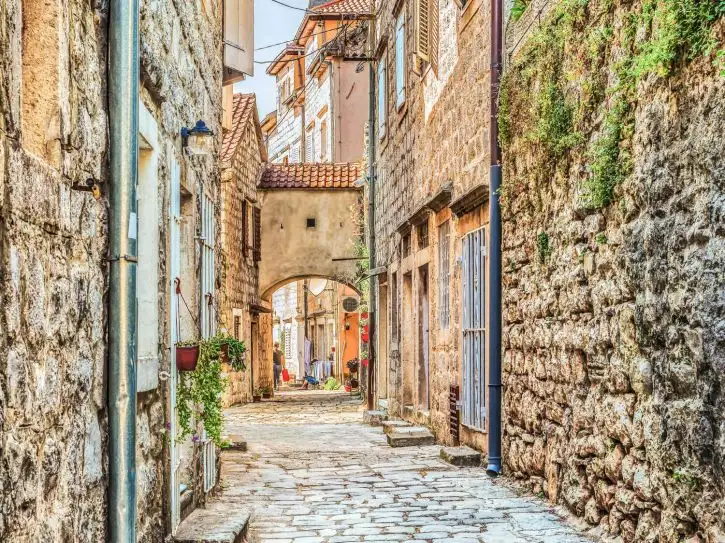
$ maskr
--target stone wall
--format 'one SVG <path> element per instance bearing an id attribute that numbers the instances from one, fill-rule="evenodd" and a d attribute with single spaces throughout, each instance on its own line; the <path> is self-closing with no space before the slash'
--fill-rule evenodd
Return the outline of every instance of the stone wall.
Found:
<path id="1" fill-rule="evenodd" d="M 107 40 L 108 13 L 106 2 L 45 2 L 43 10 L 28 9 L 29 2 L 11 0 L 0 5 L 0 260 L 0 488 L 0 540 L 105 541 L 108 459 L 105 384 L 106 347 L 107 231 Z M 142 100 L 158 125 L 158 148 L 159 234 L 162 241 L 159 289 L 159 369 L 168 369 L 170 278 L 166 276 L 169 165 L 173 159 L 183 165 L 182 182 L 194 194 L 202 179 L 219 180 L 215 159 L 190 159 L 180 152 L 179 130 L 202 117 L 217 134 L 221 117 L 221 17 L 209 16 L 200 4 L 169 0 L 141 5 Z M 169 418 L 165 385 L 139 393 L 137 427 L 138 532 L 140 541 L 161 541 L 169 528 L 164 517 L 167 493 L 163 427 Z M 76 190 L 91 177 L 102 188 L 97 200 L 91 192 Z M 33 108 L 40 95 L 47 103 Z M 186 249 L 194 259 L 194 242 Z"/>
<path id="2" fill-rule="evenodd" d="M 223 286 L 221 325 L 231 334 L 238 334 L 238 339 L 243 340 L 247 349 L 247 367 L 255 355 L 250 351 L 261 338 L 252 338 L 252 321 L 258 321 L 257 313 L 251 310 L 250 304 L 260 304 L 259 293 L 258 266 L 253 257 L 254 228 L 253 223 L 253 209 L 257 202 L 257 182 L 264 166 L 263 145 L 254 95 L 236 95 L 234 99 L 234 122 L 244 124 L 230 162 L 222 164 L 222 206 L 223 236 L 222 245 L 224 264 L 221 279 Z M 249 366 L 245 372 L 235 372 L 228 368 L 229 384 L 222 400 L 225 406 L 251 401 L 252 389 L 252 372 Z M 247 203 L 246 227 L 245 227 L 242 206 Z M 246 250 L 244 246 L 244 232 L 246 228 Z M 233 125 L 232 130 L 235 134 L 239 128 Z M 239 330 L 235 324 L 235 319 L 239 319 Z"/>
<path id="3" fill-rule="evenodd" d="M 376 49 L 387 70 L 386 125 L 384 134 L 377 127 L 376 252 L 378 266 L 387 266 L 386 285 L 387 307 L 378 309 L 385 312 L 388 344 L 377 367 L 388 368 L 387 391 L 377 391 L 380 398 L 386 400 L 390 413 L 430 425 L 440 442 L 452 443 L 448 420 L 448 387 L 462 383 L 461 348 L 461 276 L 458 261 L 462 237 L 472 230 L 487 225 L 484 201 L 480 198 L 472 208 L 457 217 L 447 205 L 483 187 L 487 193 L 488 169 L 488 111 L 489 19 L 486 3 L 472 1 L 462 11 L 452 2 L 440 1 L 439 7 L 438 73 L 425 64 L 407 62 L 407 100 L 399 110 L 395 105 L 395 31 L 394 2 L 384 2 L 376 30 L 378 38 Z M 418 388 L 420 382 L 420 314 L 418 309 L 423 290 L 421 269 L 426 269 L 428 282 L 430 338 L 429 357 L 430 373 L 429 384 L 430 406 L 427 410 Z M 441 328 L 439 305 L 440 291 L 439 228 L 450 220 L 449 257 L 446 262 L 450 300 L 450 325 Z M 406 46 L 409 53 L 414 50 L 414 2 L 402 3 L 406 14 L 407 37 Z M 462 441 L 480 448 L 485 447 L 485 434 L 463 428 Z M 446 188 L 451 192 L 438 207 L 427 211 L 426 204 Z M 420 242 L 417 226 L 421 221 L 428 225 L 428 247 Z M 410 255 L 402 254 L 403 236 L 410 236 Z"/>
<path id="4" fill-rule="evenodd" d="M 602 531 L 629 541 L 722 541 L 725 536 L 723 391 L 725 287 L 722 270 L 725 263 L 723 140 L 725 81 L 683 28 L 682 13 L 660 11 L 693 4 L 660 2 L 653 14 L 644 10 L 645 2 L 563 2 L 515 54 L 505 77 L 501 98 L 504 153 L 504 459 L 507 470 L 556 503 L 562 503 Z M 711 21 L 698 20 L 694 27 L 706 37 L 724 38 L 722 20 L 710 31 Z M 654 61 L 648 52 L 667 50 L 675 43 L 673 61 Z M 680 41 L 659 41 L 665 31 Z"/>
<path id="5" fill-rule="evenodd" d="M 91 177 L 102 180 L 106 174 L 107 119 L 105 112 L 106 11 L 86 2 L 48 3 L 46 14 L 27 10 L 24 22 L 19 0 L 0 5 L 0 227 L 0 489 L 0 539 L 4 541 L 31 540 L 74 540 L 80 533 L 89 540 L 105 540 L 106 526 L 107 425 L 104 386 L 105 346 L 106 236 L 107 202 L 70 187 Z M 35 91 L 43 94 L 46 83 L 48 104 L 38 111 L 25 107 L 30 90 L 27 65 L 23 82 L 23 53 L 45 45 L 63 56 L 35 57 L 34 75 L 47 73 L 48 81 L 38 80 Z"/>

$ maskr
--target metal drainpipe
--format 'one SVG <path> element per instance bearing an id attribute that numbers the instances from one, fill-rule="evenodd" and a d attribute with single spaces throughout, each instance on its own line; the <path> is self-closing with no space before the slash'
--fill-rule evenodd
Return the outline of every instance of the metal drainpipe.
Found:
<path id="1" fill-rule="evenodd" d="M 375 155 L 376 148 L 375 143 L 376 136 L 375 127 L 376 123 L 375 96 L 375 63 L 373 59 L 368 63 L 369 75 L 369 99 L 368 162 L 368 188 L 369 200 L 368 204 L 369 244 L 368 250 L 369 254 L 369 270 L 376 268 L 375 235 L 375 184 L 376 178 Z M 376 328 L 376 276 L 370 276 L 370 300 L 369 313 L 368 386 L 368 393 L 367 404 L 368 410 L 374 410 L 375 406 L 375 390 L 374 392 L 376 354 L 375 350 Z M 372 53 L 374 41 L 374 18 L 370 23 L 370 47 Z M 372 10 L 374 14 L 374 4 Z"/>
<path id="2" fill-rule="evenodd" d="M 109 95 L 110 151 L 110 218 L 109 235 L 110 257 L 108 343 L 109 477 L 108 502 L 108 541 L 115 543 L 132 543 L 136 541 L 136 469 L 135 465 L 136 441 L 136 330 L 137 326 L 136 291 L 137 253 L 136 230 L 136 190 L 138 171 L 139 63 L 139 0 L 112 0 L 110 5 L 108 90 Z"/>
<path id="3" fill-rule="evenodd" d="M 489 402 L 488 461 L 487 472 L 489 476 L 496 477 L 501 473 L 501 407 L 502 377 L 501 352 L 501 326 L 502 316 L 501 293 L 501 216 L 499 198 L 499 189 L 502 177 L 501 160 L 501 151 L 498 139 L 498 99 L 501 71 L 502 49 L 502 0 L 491 0 L 491 76 L 490 99 L 490 153 L 489 212 L 490 234 L 489 277 L 490 284 L 489 303 Z"/>

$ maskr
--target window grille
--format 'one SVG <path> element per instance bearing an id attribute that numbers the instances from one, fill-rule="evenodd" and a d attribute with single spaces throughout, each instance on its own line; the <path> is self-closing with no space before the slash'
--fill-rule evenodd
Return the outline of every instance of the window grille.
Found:
<path id="1" fill-rule="evenodd" d="M 426 218 L 426 221 L 417 226 L 418 249 L 422 249 L 428 247 L 429 243 L 429 228 L 428 221 Z"/>

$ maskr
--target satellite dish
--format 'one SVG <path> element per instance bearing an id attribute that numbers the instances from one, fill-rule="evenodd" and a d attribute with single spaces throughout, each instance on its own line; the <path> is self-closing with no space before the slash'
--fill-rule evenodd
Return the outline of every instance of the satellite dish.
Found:
<path id="1" fill-rule="evenodd" d="M 343 299 L 342 305 L 345 312 L 350 313 L 354 312 L 358 309 L 359 305 L 359 301 L 355 298 L 351 297 L 348 297 Z"/>
<path id="2" fill-rule="evenodd" d="M 327 279 L 321 278 L 312 278 L 309 283 L 308 289 L 313 295 L 318 296 L 324 291 L 327 285 Z"/>

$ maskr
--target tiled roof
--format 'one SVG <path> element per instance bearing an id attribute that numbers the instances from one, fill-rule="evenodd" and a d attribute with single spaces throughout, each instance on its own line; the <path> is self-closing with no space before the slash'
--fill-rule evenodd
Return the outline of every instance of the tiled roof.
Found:
<path id="1" fill-rule="evenodd" d="M 261 177 L 258 188 L 263 189 L 316 189 L 355 188 L 353 184 L 362 174 L 360 164 L 356 163 L 306 163 L 284 164 L 275 163 L 267 165 Z"/>
<path id="2" fill-rule="evenodd" d="M 224 135 L 220 157 L 221 161 L 231 160 L 243 136 L 245 127 L 247 122 L 254 114 L 256 110 L 256 99 L 255 94 L 235 94 L 233 98 L 232 128 Z"/>
<path id="3" fill-rule="evenodd" d="M 360 14 L 358 15 L 369 14 L 371 11 L 371 5 L 369 1 L 365 0 L 333 0 L 312 8 L 309 10 L 317 14 Z"/>

